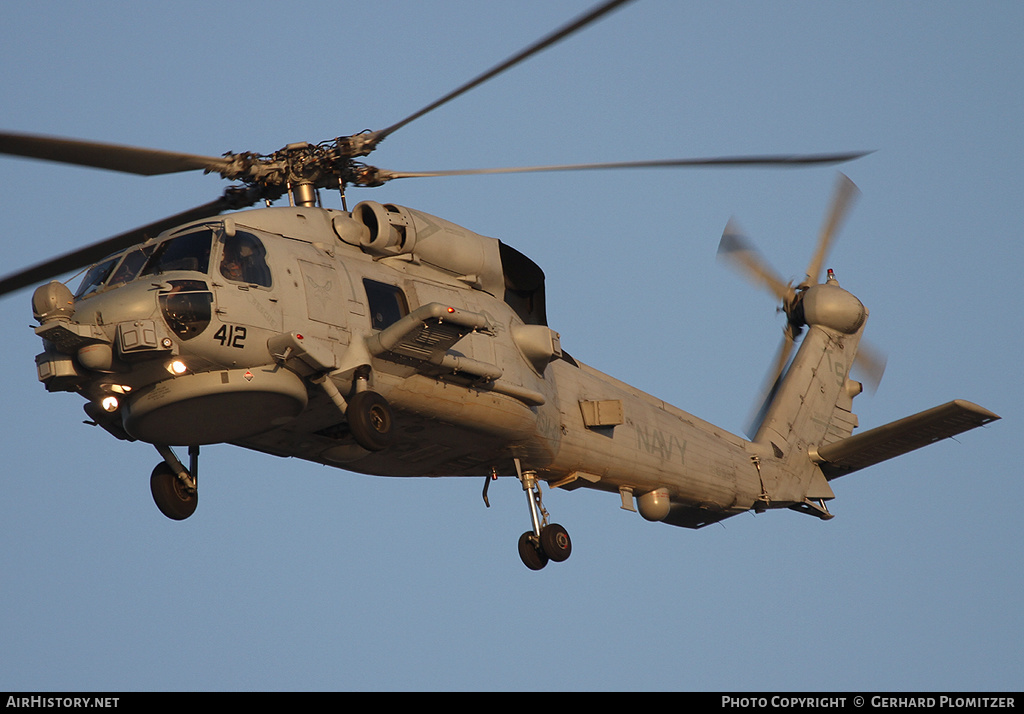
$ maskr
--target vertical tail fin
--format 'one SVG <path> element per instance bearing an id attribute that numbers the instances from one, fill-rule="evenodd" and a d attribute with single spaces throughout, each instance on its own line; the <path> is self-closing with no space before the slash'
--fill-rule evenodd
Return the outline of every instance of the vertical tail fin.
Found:
<path id="1" fill-rule="evenodd" d="M 772 444 L 775 451 L 789 452 L 795 448 L 805 453 L 808 445 L 827 444 L 849 436 L 857 425 L 857 417 L 852 411 L 852 398 L 861 392 L 861 385 L 849 378 L 850 368 L 856 353 L 861 331 L 851 335 L 841 335 L 820 326 L 812 326 L 780 384 L 767 405 L 762 419 L 753 438 L 754 442 Z"/>
<path id="2" fill-rule="evenodd" d="M 826 283 L 813 286 L 800 295 L 800 308 L 806 321 L 807 331 L 802 343 L 766 409 L 752 441 L 771 447 L 773 455 L 784 465 L 765 485 L 767 496 L 774 502 L 800 502 L 832 498 L 832 492 L 817 466 L 808 456 L 809 447 L 816 448 L 850 436 L 857 423 L 857 417 L 852 411 L 852 398 L 861 392 L 861 384 L 850 379 L 850 370 L 856 357 L 868 313 L 856 297 L 839 287 L 833 276 Z"/>

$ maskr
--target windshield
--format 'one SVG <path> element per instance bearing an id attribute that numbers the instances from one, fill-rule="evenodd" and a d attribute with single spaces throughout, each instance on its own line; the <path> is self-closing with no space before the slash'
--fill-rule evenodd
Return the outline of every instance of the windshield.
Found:
<path id="1" fill-rule="evenodd" d="M 75 294 L 76 299 L 82 297 L 99 288 L 104 282 L 117 262 L 120 256 L 115 256 L 106 259 L 102 262 L 95 265 L 86 273 L 78 290 Z"/>
<path id="2" fill-rule="evenodd" d="M 148 275 L 178 270 L 196 271 L 204 273 L 208 272 L 213 233 L 209 228 L 167 240 L 159 244 L 136 248 L 126 253 L 108 257 L 88 270 L 75 294 L 75 298 L 81 298 L 105 286 L 112 286 L 128 282 L 140 275 Z"/>
<path id="3" fill-rule="evenodd" d="M 208 271 L 213 234 L 210 229 L 204 229 L 199 231 L 178 236 L 157 245 L 142 271 L 141 275 L 149 275 L 173 271 L 192 271 L 204 273 Z"/>
<path id="4" fill-rule="evenodd" d="M 126 254 L 117 269 L 111 274 L 110 278 L 107 282 L 108 285 L 116 285 L 128 282 L 135 278 L 144 265 L 149 255 L 152 251 L 152 246 L 136 249 Z"/>

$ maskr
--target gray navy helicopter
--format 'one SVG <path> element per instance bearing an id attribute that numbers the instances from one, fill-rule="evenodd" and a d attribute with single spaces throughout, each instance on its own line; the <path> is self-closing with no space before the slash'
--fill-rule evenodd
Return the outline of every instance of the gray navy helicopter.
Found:
<path id="1" fill-rule="evenodd" d="M 730 222 L 719 250 L 776 297 L 787 319 L 783 343 L 770 374 L 767 397 L 745 440 L 585 365 L 565 351 L 546 318 L 544 272 L 517 249 L 417 209 L 365 200 L 347 211 L 346 187 L 377 187 L 393 179 L 483 173 L 660 167 L 817 165 L 848 161 L 863 154 L 731 157 L 428 172 L 391 172 L 359 162 L 396 130 L 615 10 L 627 0 L 612 0 L 595 8 L 396 124 L 315 144 L 295 142 L 272 154 L 233 153 L 212 157 L 16 133 L 0 133 L 0 153 L 144 175 L 200 170 L 238 183 L 215 200 L 0 279 L 1 295 L 89 266 L 75 292 L 57 280 L 37 288 L 31 301 L 44 349 L 36 358 L 38 377 L 48 391 L 80 393 L 89 419 L 120 440 L 151 442 L 161 457 L 149 480 L 157 507 L 170 519 L 186 519 L 196 510 L 199 447 L 222 442 L 369 474 L 404 477 L 461 476 L 482 478 L 484 502 L 491 479 L 515 475 L 526 493 L 531 526 L 518 540 L 519 555 L 531 570 L 568 558 L 573 544 L 564 527 L 549 521 L 539 488 L 592 488 L 621 495 L 621 505 L 648 520 L 696 529 L 743 512 L 787 508 L 828 520 L 833 479 L 1000 418 L 961 399 L 855 435 L 852 402 L 863 386 L 850 378 L 869 311 L 838 283 L 830 269 L 821 283 L 825 255 L 856 191 L 849 179 L 841 178 L 804 281 L 792 286 L 775 275 Z M 322 208 L 320 192 L 340 190 L 343 210 Z M 187 447 L 187 466 L 171 447 Z M 287 195 L 289 206 L 270 207 Z M 261 201 L 268 207 L 240 211 Z"/>

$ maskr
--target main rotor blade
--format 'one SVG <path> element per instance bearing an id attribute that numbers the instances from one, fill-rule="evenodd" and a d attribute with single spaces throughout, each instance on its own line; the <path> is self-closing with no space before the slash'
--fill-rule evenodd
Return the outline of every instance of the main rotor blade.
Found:
<path id="1" fill-rule="evenodd" d="M 769 266 L 761 255 L 742 233 L 734 219 L 730 219 L 723 233 L 718 250 L 719 258 L 728 260 L 747 274 L 755 282 L 767 288 L 783 305 L 790 299 L 793 289 Z"/>
<path id="2" fill-rule="evenodd" d="M 193 170 L 206 170 L 218 172 L 230 165 L 224 158 L 211 157 L 158 150 L 56 137 L 6 132 L 0 132 L 0 153 L 11 155 L 149 176 Z"/>
<path id="3" fill-rule="evenodd" d="M 154 237 L 161 232 L 177 225 L 219 214 L 238 205 L 225 197 L 221 197 L 214 201 L 134 229 L 18 272 L 0 279 L 0 296 L 92 264 L 97 262 L 108 255 Z"/>
<path id="4" fill-rule="evenodd" d="M 807 279 L 811 285 L 818 283 L 823 265 L 839 228 L 849 209 L 859 193 L 857 186 L 844 174 L 839 173 L 829 212 L 820 232 L 816 251 L 807 269 Z"/>
<path id="5" fill-rule="evenodd" d="M 525 48 L 504 61 L 391 126 L 373 133 L 375 144 L 409 123 L 476 87 L 508 69 L 592 23 L 616 8 L 633 0 L 610 0 L 599 5 L 550 34 Z"/>
<path id="6" fill-rule="evenodd" d="M 553 165 L 411 172 L 378 169 L 378 177 L 384 181 L 395 179 L 490 174 L 506 174 L 515 173 L 647 168 L 707 167 L 724 166 L 792 166 L 841 163 L 862 157 L 871 152 L 847 152 L 831 154 L 762 155 L 724 157 L 693 158 Z"/>

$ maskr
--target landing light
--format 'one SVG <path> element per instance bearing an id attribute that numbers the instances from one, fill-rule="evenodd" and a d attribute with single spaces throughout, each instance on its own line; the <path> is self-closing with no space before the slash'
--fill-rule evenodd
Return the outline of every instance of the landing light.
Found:
<path id="1" fill-rule="evenodd" d="M 166 367 L 169 373 L 176 376 L 184 374 L 187 370 L 187 365 L 183 361 L 175 359 L 169 362 Z"/>
<path id="2" fill-rule="evenodd" d="M 118 398 L 112 395 L 108 395 L 101 400 L 101 405 L 104 410 L 109 413 L 113 413 L 118 409 L 119 403 Z"/>

